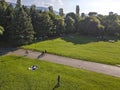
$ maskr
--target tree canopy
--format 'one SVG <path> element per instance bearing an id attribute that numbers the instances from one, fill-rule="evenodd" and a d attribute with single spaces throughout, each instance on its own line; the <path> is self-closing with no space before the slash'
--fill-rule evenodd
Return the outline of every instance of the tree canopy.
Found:
<path id="1" fill-rule="evenodd" d="M 63 34 L 80 33 L 78 34 L 83 35 L 100 36 L 115 36 L 119 37 L 120 35 L 120 15 L 117 14 L 112 12 L 109 12 L 109 15 L 101 15 L 96 13 L 98 12 L 90 12 L 86 15 L 85 13 L 81 13 L 80 15 L 80 10 L 79 5 L 76 5 L 76 13 L 71 12 L 64 15 L 63 8 L 60 8 L 59 10 L 59 14 L 55 14 L 54 11 L 53 7 L 51 6 L 48 7 L 48 11 L 44 11 L 37 9 L 35 5 L 33 5 L 29 7 L 23 5 L 22 7 L 21 2 L 21 0 L 17 0 L 17 3 L 15 7 L 14 7 L 10 4 L 8 4 L 5 0 L 1 0 L 0 3 L 0 34 L 3 34 L 1 35 L 0 36 L 1 40 L 4 40 L 9 41 L 13 44 L 15 45 L 19 45 L 28 44 L 32 42 L 36 39 L 47 37 L 51 37 L 60 36 Z M 4 34 L 3 32 L 4 30 Z"/>
<path id="2" fill-rule="evenodd" d="M 2 35 L 4 30 L 4 29 L 1 25 L 0 27 L 0 35 Z"/>

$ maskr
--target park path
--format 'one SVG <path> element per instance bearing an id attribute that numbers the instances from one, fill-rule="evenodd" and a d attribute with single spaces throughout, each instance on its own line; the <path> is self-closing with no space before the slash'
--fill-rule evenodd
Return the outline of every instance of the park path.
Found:
<path id="1" fill-rule="evenodd" d="M 85 61 L 76 59 L 69 58 L 55 55 L 49 54 L 45 54 L 44 56 L 40 57 L 41 52 L 40 54 L 40 52 L 32 51 L 29 50 L 29 54 L 26 55 L 26 57 L 32 58 L 36 58 L 40 60 L 43 60 L 56 63 L 70 66 L 83 69 L 92 71 L 105 74 L 117 77 L 120 77 L 120 67 L 109 65 L 103 64 L 92 62 Z M 25 50 L 21 49 L 17 49 L 19 50 L 12 51 L 6 54 L 10 55 L 8 54 L 14 54 L 20 56 L 24 56 L 25 54 Z"/>

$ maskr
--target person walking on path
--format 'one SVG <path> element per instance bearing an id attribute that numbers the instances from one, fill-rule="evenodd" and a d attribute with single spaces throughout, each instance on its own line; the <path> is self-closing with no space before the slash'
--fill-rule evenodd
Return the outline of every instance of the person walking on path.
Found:
<path id="1" fill-rule="evenodd" d="M 25 55 L 28 55 L 29 53 L 29 51 L 27 49 L 25 52 Z"/>

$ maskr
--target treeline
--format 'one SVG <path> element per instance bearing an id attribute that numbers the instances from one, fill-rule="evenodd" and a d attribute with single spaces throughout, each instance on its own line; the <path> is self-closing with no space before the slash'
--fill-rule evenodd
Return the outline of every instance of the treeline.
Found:
<path id="1" fill-rule="evenodd" d="M 9 42 L 10 42 L 15 45 L 19 45 L 28 44 L 38 39 L 46 38 L 51 37 L 59 36 L 64 34 L 77 33 L 81 34 L 82 35 L 101 36 L 108 36 L 110 35 L 119 37 L 120 35 L 120 16 L 111 12 L 110 11 L 109 15 L 100 15 L 95 12 L 91 12 L 87 15 L 86 15 L 83 13 L 80 14 L 79 6 L 76 6 L 76 13 L 74 13 L 72 12 L 65 15 L 62 8 L 59 9 L 59 15 L 57 15 L 55 14 L 52 6 L 50 6 L 48 7 L 49 11 L 44 11 L 36 9 L 36 7 L 37 6 L 33 5 L 29 8 L 21 5 L 21 0 L 17 0 L 17 3 L 15 7 L 14 7 L 10 4 L 4 1 L 6 0 L 1 0 L 0 3 L 0 34 L 2 34 L 0 37 L 1 41 L 3 40 Z"/>

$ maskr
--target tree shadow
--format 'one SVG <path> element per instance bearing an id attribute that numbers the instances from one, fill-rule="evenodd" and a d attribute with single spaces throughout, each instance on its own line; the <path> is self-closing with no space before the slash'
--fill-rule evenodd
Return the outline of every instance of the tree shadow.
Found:
<path id="1" fill-rule="evenodd" d="M 72 42 L 74 44 L 86 44 L 92 42 L 96 42 L 100 41 L 100 40 L 93 37 L 88 36 L 84 36 L 72 35 L 67 35 L 67 36 L 60 38 L 68 42 Z"/>
<path id="2" fill-rule="evenodd" d="M 40 40 L 38 39 L 30 44 L 35 43 L 33 44 L 40 42 L 49 40 L 53 40 L 57 38 L 61 38 L 63 40 L 67 42 L 70 42 L 76 45 L 77 44 L 86 44 L 94 42 L 101 42 L 99 41 L 110 42 L 110 44 L 112 40 L 112 44 L 114 42 L 118 42 L 116 41 L 120 40 L 120 37 L 110 36 L 112 37 L 108 36 L 93 36 L 87 35 L 73 34 L 65 34 L 63 35 L 59 36 L 61 35 L 58 36 L 48 37 Z"/>
<path id="3" fill-rule="evenodd" d="M 118 37 L 113 37 L 103 36 L 105 37 L 97 36 L 99 37 L 88 36 L 74 35 L 67 35 L 63 37 L 60 38 L 66 41 L 67 42 L 72 42 L 74 44 L 88 44 L 89 43 L 102 41 L 107 42 L 112 42 L 110 43 L 117 42 L 119 39 L 120 41 L 120 38 Z"/>
<path id="4" fill-rule="evenodd" d="M 5 47 L 0 47 L 0 56 L 7 54 L 10 52 L 13 52 L 19 49 L 17 48 Z"/>

